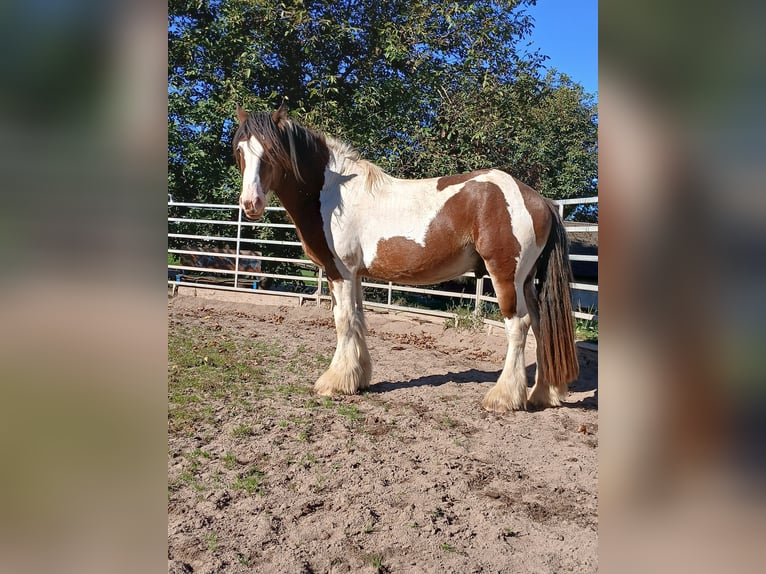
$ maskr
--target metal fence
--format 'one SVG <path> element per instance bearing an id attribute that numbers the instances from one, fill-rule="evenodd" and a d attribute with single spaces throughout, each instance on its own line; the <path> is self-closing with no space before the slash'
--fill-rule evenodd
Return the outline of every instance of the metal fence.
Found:
<path id="1" fill-rule="evenodd" d="M 236 205 L 175 202 L 168 196 L 168 284 L 174 290 L 180 285 L 201 288 L 277 295 L 315 300 L 317 304 L 330 298 L 327 280 L 321 269 L 303 255 L 295 227 L 290 223 L 255 222 L 243 220 L 243 211 Z M 445 317 L 455 317 L 458 310 L 470 309 L 483 315 L 486 323 L 500 325 L 496 299 L 488 276 L 477 277 L 470 271 L 456 281 L 425 287 L 406 286 L 388 282 L 363 281 L 365 305 Z M 571 282 L 576 317 L 598 321 L 597 282 Z M 564 207 L 598 203 L 598 197 L 555 201 L 563 217 Z M 566 221 L 567 233 L 596 233 L 599 226 Z M 294 247 L 296 257 L 263 256 L 263 248 L 273 250 Z M 278 230 L 289 238 L 257 237 L 253 231 L 259 228 Z M 569 254 L 571 260 L 597 263 L 598 255 Z M 268 212 L 285 212 L 283 207 L 266 207 Z"/>

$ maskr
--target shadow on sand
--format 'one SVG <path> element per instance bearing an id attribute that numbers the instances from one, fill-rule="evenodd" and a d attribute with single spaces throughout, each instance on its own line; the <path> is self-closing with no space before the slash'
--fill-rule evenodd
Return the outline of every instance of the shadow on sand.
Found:
<path id="1" fill-rule="evenodd" d="M 413 379 L 398 381 L 384 381 L 371 385 L 367 391 L 374 393 L 383 393 L 395 390 L 429 386 L 437 387 L 447 383 L 482 383 L 495 382 L 502 371 L 485 371 L 474 369 L 469 369 L 464 371 L 433 375 L 429 375 Z M 595 391 L 594 395 L 575 402 L 568 402 L 562 403 L 562 408 L 598 409 L 598 382 L 596 376 L 585 376 L 582 368 L 580 377 L 569 385 L 569 390 L 576 393 Z M 528 388 L 533 387 L 536 368 L 536 363 L 526 367 Z M 578 349 L 581 366 L 588 362 L 592 362 L 592 355 L 584 356 L 587 350 Z"/>

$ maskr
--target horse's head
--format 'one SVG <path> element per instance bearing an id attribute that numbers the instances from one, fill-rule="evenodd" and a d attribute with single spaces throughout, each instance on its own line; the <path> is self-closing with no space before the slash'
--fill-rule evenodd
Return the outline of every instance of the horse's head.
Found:
<path id="1" fill-rule="evenodd" d="M 272 114 L 249 114 L 237 105 L 237 115 L 240 123 L 234 138 L 233 149 L 238 168 L 243 177 L 243 183 L 239 203 L 248 219 L 260 219 L 264 212 L 268 201 L 268 196 L 285 176 L 284 127 L 289 121 L 283 106 Z M 289 156 L 286 161 L 289 165 Z"/>

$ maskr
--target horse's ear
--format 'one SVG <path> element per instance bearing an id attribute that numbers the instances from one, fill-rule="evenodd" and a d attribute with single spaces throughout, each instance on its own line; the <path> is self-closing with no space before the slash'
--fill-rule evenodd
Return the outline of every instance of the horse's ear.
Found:
<path id="1" fill-rule="evenodd" d="M 280 126 L 288 120 L 288 116 L 284 100 L 283 100 L 278 109 L 272 114 L 272 118 L 275 123 Z"/>
<path id="2" fill-rule="evenodd" d="M 240 125 L 245 122 L 248 116 L 247 112 L 237 104 L 236 109 L 237 116 L 239 121 Z"/>

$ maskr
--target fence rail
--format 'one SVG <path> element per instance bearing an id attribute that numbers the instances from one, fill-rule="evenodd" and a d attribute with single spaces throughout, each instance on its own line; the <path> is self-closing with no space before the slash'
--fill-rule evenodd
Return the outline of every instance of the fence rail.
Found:
<path id="1" fill-rule="evenodd" d="M 294 225 L 288 223 L 254 222 L 243 220 L 243 213 L 237 204 L 221 204 L 176 202 L 168 198 L 168 251 L 177 261 L 172 263 L 168 257 L 168 284 L 174 287 L 180 285 L 203 288 L 252 293 L 254 288 L 263 293 L 294 297 L 312 298 L 318 302 L 329 299 L 328 283 L 321 269 L 308 259 L 293 257 L 279 257 L 243 252 L 243 246 L 247 249 L 257 245 L 291 247 L 301 247 Z M 477 277 L 471 272 L 461 275 L 462 289 L 458 291 L 454 281 L 432 287 L 417 287 L 392 283 L 364 281 L 365 305 L 453 318 L 456 312 L 414 306 L 404 301 L 400 294 L 443 298 L 454 307 L 470 304 L 477 313 L 487 310 L 487 304 L 497 305 L 497 297 L 486 292 L 491 285 L 488 275 Z M 584 294 L 576 300 L 591 300 L 590 305 L 575 304 L 575 317 L 597 321 L 597 284 L 579 281 L 570 283 L 574 293 Z M 292 231 L 296 240 L 244 237 L 242 232 L 254 228 L 279 230 L 284 233 Z M 568 234 L 596 233 L 599 226 L 566 221 Z M 598 197 L 555 201 L 562 215 L 565 206 L 594 204 L 598 202 Z M 288 265 L 297 270 L 293 273 L 274 273 L 263 269 L 262 263 Z M 570 260 L 597 263 L 598 255 L 570 254 Z M 229 219 L 208 219 L 200 216 L 201 210 L 217 215 L 229 212 Z M 205 243 L 205 249 L 189 247 L 183 240 Z M 385 302 L 367 298 L 374 292 L 383 292 Z M 278 279 L 289 283 L 273 287 L 265 280 Z M 199 234 L 198 226 L 212 226 L 210 234 Z M 267 212 L 285 212 L 284 207 L 266 207 Z M 194 216 L 185 217 L 177 212 L 194 210 Z M 500 321 L 484 318 L 488 324 L 503 325 Z M 211 260 L 221 260 L 218 267 L 210 265 Z M 249 265 L 256 261 L 259 267 L 255 270 Z M 183 225 L 188 226 L 185 232 L 176 229 Z M 217 244 L 225 244 L 227 248 L 220 248 Z M 198 260 L 208 264 L 197 265 Z"/>

